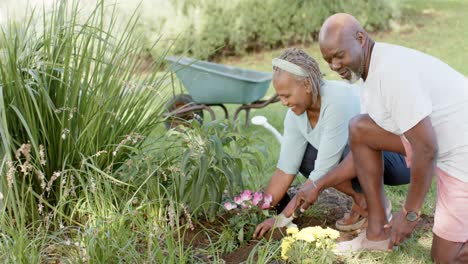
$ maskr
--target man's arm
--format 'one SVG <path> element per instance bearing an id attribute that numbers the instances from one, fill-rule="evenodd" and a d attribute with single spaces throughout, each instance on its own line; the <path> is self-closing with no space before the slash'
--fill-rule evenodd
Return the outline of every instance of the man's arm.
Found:
<path id="1" fill-rule="evenodd" d="M 426 117 L 415 126 L 404 133 L 405 136 L 411 144 L 412 153 L 411 168 L 411 177 L 409 190 L 405 204 L 405 210 L 418 212 L 422 206 L 426 195 L 431 185 L 435 167 L 438 148 L 435 133 L 429 117 Z"/>
<path id="2" fill-rule="evenodd" d="M 303 208 L 306 209 L 312 204 L 314 203 L 318 193 L 327 188 L 332 187 L 341 183 L 352 179 L 356 177 L 355 167 L 354 166 L 352 154 L 350 151 L 346 156 L 338 165 L 323 176 L 315 181 L 313 186 L 312 183 L 313 181 L 309 179 L 304 183 L 299 192 L 302 195 L 295 195 L 288 204 L 283 211 L 283 213 L 286 217 L 290 217 L 294 212 L 299 204 L 303 203 Z M 266 193 L 269 193 L 270 184 L 272 189 L 275 188 L 277 189 L 281 186 L 273 186 L 277 183 L 273 183 L 273 177 L 268 187 Z M 275 205 L 280 200 L 275 200 L 273 193 L 271 193 L 273 196 L 273 204 Z M 284 194 L 288 189 L 277 192 Z M 315 188 L 314 192 L 311 191 Z"/>
<path id="3" fill-rule="evenodd" d="M 288 218 L 292 216 L 296 209 L 298 205 L 298 197 L 300 197 L 296 194 L 287 205 L 282 212 L 284 215 L 284 216 Z M 309 178 L 302 186 L 300 191 L 306 190 L 307 193 L 311 192 L 309 191 L 311 190 L 307 187 L 311 187 L 313 188 L 312 182 Z"/>
<path id="4" fill-rule="evenodd" d="M 315 184 L 309 179 L 305 182 L 301 189 L 291 200 L 285 208 L 282 213 L 286 218 L 290 218 L 300 204 L 306 209 L 311 204 L 313 204 L 317 198 L 321 190 L 338 184 L 346 180 L 352 179 L 356 175 L 351 151 L 342 162 L 336 167 L 321 178 L 316 181 Z M 272 194 L 273 198 L 273 204 L 275 205 L 287 191 L 287 187 L 281 189 L 281 186 L 289 186 L 295 176 L 291 175 L 291 180 L 287 181 L 288 175 L 278 169 L 273 176 L 267 188 L 266 193 Z M 254 232 L 254 238 L 260 238 L 275 225 L 275 218 L 270 218 L 257 226 Z M 283 177 L 279 178 L 282 174 Z M 303 206 L 307 204 L 307 207 Z"/>
<path id="5" fill-rule="evenodd" d="M 340 163 L 334 168 L 327 173 L 322 177 L 315 182 L 318 188 L 321 190 L 337 185 L 345 181 L 350 180 L 356 177 L 355 167 L 354 166 L 352 152 L 350 151 Z"/>
<path id="6" fill-rule="evenodd" d="M 435 134 L 429 117 L 425 117 L 416 125 L 403 134 L 405 135 L 411 145 L 412 152 L 411 163 L 411 176 L 410 185 L 405 204 L 404 209 L 394 217 L 391 224 L 392 228 L 389 246 L 390 250 L 399 245 L 411 235 L 418 221 L 408 221 L 405 212 L 411 212 L 419 213 L 427 193 L 431 185 L 436 161 L 438 148 Z"/>
<path id="7" fill-rule="evenodd" d="M 319 193 L 323 190 L 329 187 L 332 187 L 346 181 L 353 179 L 356 175 L 352 154 L 350 151 L 346 156 L 336 167 L 314 182 L 316 184 L 312 185 L 312 180 L 307 180 L 304 184 L 300 191 L 293 198 L 286 207 L 283 212 L 286 217 L 290 217 L 301 203 L 304 210 L 314 203 L 317 198 Z"/>

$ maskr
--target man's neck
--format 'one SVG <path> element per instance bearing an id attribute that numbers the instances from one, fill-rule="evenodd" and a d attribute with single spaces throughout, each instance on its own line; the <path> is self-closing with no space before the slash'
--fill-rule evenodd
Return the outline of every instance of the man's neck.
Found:
<path id="1" fill-rule="evenodd" d="M 367 43 L 366 47 L 367 47 L 365 55 L 365 69 L 362 78 L 365 82 L 366 80 L 368 75 L 370 64 L 373 48 L 375 44 L 375 43 L 370 37 L 367 39 Z"/>

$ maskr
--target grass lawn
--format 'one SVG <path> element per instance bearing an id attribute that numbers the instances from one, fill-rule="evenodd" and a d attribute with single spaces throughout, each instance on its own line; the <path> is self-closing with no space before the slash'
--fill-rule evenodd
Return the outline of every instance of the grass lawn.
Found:
<path id="1" fill-rule="evenodd" d="M 462 73 L 468 76 L 468 65 L 466 61 L 468 57 L 468 19 L 466 15 L 468 11 L 468 1 L 458 0 L 447 1 L 435 0 L 426 1 L 422 0 L 407 0 L 402 2 L 402 22 L 391 31 L 374 34 L 370 33 L 374 40 L 398 44 L 420 50 L 437 57 L 444 61 Z M 429 225 L 425 228 L 419 229 L 411 239 L 393 253 L 363 253 L 346 258 L 346 262 L 353 263 L 423 263 L 430 262 L 430 249 L 432 237 Z M 271 59 L 280 55 L 284 49 L 249 54 L 242 57 L 226 58 L 220 63 L 264 71 L 271 71 Z M 252 126 L 247 129 L 248 133 L 261 133 L 267 142 L 272 142 L 268 145 L 269 161 L 271 169 L 255 179 L 250 179 L 251 187 L 257 189 L 266 184 L 275 166 L 278 155 L 279 145 L 271 134 L 262 128 Z M 251 116 L 258 115 L 265 115 L 271 124 L 282 132 L 283 125 L 282 121 L 287 109 L 279 104 L 275 104 L 259 110 L 253 110 Z M 399 210 L 406 197 L 407 186 L 401 187 L 386 187 L 386 192 L 393 202 L 394 211 Z M 322 70 L 328 79 L 339 79 L 338 75 L 332 72 L 321 57 L 318 45 L 315 43 L 311 45 L 302 47 L 319 61 Z M 435 185 L 434 183 L 424 205 L 423 213 L 429 216 L 433 215 L 435 207 Z M 267 95 L 271 95 L 275 92 L 271 86 Z M 231 112 L 235 106 L 230 106 Z"/>

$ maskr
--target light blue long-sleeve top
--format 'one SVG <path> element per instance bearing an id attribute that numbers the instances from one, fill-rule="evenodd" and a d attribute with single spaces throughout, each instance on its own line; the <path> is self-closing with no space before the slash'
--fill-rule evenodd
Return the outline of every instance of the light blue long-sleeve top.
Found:
<path id="1" fill-rule="evenodd" d="M 315 181 L 323 176 L 338 164 L 348 139 L 348 126 L 350 119 L 360 113 L 360 103 L 358 87 L 341 81 L 330 81 L 324 80 L 320 88 L 321 103 L 321 107 L 318 121 L 313 129 L 312 128 L 306 112 L 298 116 L 289 109 L 284 120 L 284 136 L 277 168 L 288 174 L 297 174 L 299 170 L 308 142 L 318 150 L 317 157 L 313 171 L 309 174 L 309 179 Z"/>

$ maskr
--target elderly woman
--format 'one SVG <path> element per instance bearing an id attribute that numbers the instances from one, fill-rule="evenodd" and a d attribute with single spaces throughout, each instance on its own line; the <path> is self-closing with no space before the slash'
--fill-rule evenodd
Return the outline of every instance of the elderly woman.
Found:
<path id="1" fill-rule="evenodd" d="M 284 121 L 284 138 L 277 167 L 267 187 L 265 192 L 273 197 L 272 205 L 277 207 L 278 211 L 283 211 L 277 217 L 266 220 L 257 227 L 254 234 L 254 238 L 260 238 L 275 225 L 279 227 L 284 226 L 292 220 L 292 215 L 298 204 L 297 196 L 291 200 L 288 196 L 287 191 L 298 172 L 308 178 L 304 184 L 303 189 L 307 189 L 310 195 L 317 197 L 321 190 L 327 187 L 332 187 L 350 196 L 354 200 L 351 212 L 336 222 L 337 229 L 344 231 L 350 231 L 362 228 L 366 225 L 366 201 L 357 179 L 352 159 L 345 157 L 349 150 L 347 146 L 349 120 L 360 113 L 360 106 L 359 93 L 357 87 L 342 81 L 332 81 L 324 80 L 317 62 L 303 50 L 295 48 L 289 48 L 280 57 L 273 60 L 273 85 L 283 104 L 289 108 Z M 404 157 L 396 153 L 384 152 L 384 184 L 397 185 L 409 183 L 409 170 L 406 165 Z M 387 216 L 391 218 L 391 205 L 387 199 Z"/>

